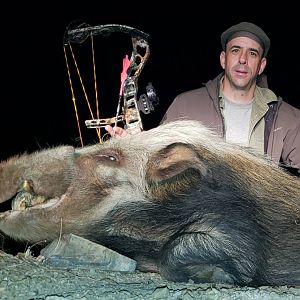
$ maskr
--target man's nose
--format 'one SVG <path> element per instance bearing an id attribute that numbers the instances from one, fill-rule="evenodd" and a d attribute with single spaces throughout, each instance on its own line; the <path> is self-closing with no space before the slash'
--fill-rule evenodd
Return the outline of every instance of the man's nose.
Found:
<path id="1" fill-rule="evenodd" d="M 247 62 L 247 54 L 243 51 L 240 56 L 239 59 L 239 63 L 242 64 L 246 64 Z"/>

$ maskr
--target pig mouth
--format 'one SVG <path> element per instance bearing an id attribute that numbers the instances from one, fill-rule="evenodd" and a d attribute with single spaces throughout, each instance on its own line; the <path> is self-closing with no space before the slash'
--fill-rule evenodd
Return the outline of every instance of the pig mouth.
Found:
<path id="1" fill-rule="evenodd" d="M 39 209 L 46 208 L 53 205 L 58 202 L 59 198 L 53 199 L 55 198 L 48 198 L 44 196 L 36 194 L 33 189 L 31 181 L 25 180 L 21 187 L 13 197 L 5 202 L 0 204 L 0 216 L 5 214 L 14 212 L 15 213 L 34 208 L 36 209 L 39 208 Z"/>

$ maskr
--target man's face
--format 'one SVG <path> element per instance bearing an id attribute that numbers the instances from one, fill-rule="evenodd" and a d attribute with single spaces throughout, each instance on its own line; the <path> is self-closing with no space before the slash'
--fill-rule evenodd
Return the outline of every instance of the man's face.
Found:
<path id="1" fill-rule="evenodd" d="M 221 65 L 225 71 L 225 77 L 229 80 L 231 85 L 238 89 L 248 89 L 255 83 L 257 75 L 262 73 L 266 65 L 266 58 L 262 58 L 263 50 L 259 43 L 247 37 L 236 37 L 229 41 L 226 46 L 226 51 L 222 51 L 220 57 L 220 61 Z"/>

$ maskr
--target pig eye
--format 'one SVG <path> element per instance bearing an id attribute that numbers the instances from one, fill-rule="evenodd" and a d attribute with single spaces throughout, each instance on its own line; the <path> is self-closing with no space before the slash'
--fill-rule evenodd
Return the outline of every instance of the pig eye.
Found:
<path id="1" fill-rule="evenodd" d="M 96 154 L 96 158 L 97 157 L 99 161 L 105 162 L 105 160 L 108 164 L 109 160 L 111 162 L 119 162 L 122 156 L 116 151 L 108 149 L 108 150 L 101 152 Z"/>
<path id="2" fill-rule="evenodd" d="M 109 155 L 108 157 L 110 161 L 117 161 L 117 158 L 115 156 Z"/>

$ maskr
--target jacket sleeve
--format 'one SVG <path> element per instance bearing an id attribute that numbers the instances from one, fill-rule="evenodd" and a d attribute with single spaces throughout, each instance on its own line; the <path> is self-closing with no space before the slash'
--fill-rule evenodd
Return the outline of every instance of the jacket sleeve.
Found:
<path id="1" fill-rule="evenodd" d="M 298 121 L 296 126 L 288 131 L 287 134 L 284 139 L 284 145 L 281 157 L 284 164 L 289 167 L 297 169 L 300 176 L 300 121 Z"/>

